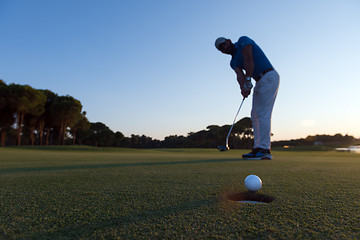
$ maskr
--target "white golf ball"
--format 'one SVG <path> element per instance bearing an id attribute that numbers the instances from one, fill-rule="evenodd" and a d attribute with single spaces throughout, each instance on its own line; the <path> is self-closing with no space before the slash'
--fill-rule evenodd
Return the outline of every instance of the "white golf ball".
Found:
<path id="1" fill-rule="evenodd" d="M 262 181 L 258 176 L 254 175 L 250 175 L 246 177 L 244 182 L 246 187 L 248 191 L 255 192 L 260 190 L 262 186 Z"/>

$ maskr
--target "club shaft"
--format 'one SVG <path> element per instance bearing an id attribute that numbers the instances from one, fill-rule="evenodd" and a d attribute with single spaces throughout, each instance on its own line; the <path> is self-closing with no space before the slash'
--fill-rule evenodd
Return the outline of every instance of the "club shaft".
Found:
<path id="1" fill-rule="evenodd" d="M 245 97 L 244 97 L 235 116 L 233 123 L 226 138 L 226 147 L 228 147 L 228 139 L 230 135 L 234 125 L 237 117 L 239 113 L 245 99 Z"/>

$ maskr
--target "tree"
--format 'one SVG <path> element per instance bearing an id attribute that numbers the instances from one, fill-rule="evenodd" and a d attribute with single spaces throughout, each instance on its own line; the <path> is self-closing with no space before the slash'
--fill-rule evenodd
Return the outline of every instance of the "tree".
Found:
<path id="1" fill-rule="evenodd" d="M 65 145 L 64 144 L 64 142 L 67 128 L 75 124 L 81 117 L 81 112 L 82 106 L 80 102 L 74 98 L 68 95 L 66 96 L 61 96 L 56 98 L 52 108 L 51 110 L 53 115 L 57 114 L 57 118 L 56 122 L 59 127 L 59 134 L 58 139 L 59 144 Z"/>
<path id="2" fill-rule="evenodd" d="M 130 140 L 130 147 L 135 148 L 151 148 L 160 146 L 160 141 L 156 140 L 152 140 L 152 138 L 144 135 L 141 136 L 132 134 Z"/>
<path id="3" fill-rule="evenodd" d="M 116 133 L 115 131 L 114 142 L 113 146 L 116 147 L 124 147 L 126 144 L 126 139 L 125 137 L 121 132 L 117 131 Z"/>
<path id="4" fill-rule="evenodd" d="M 42 147 L 43 143 L 43 138 L 44 134 L 46 136 L 45 143 L 46 147 L 49 143 L 49 142 L 51 131 L 55 125 L 57 113 L 54 111 L 52 111 L 54 104 L 55 100 L 59 97 L 58 95 L 49 90 L 39 90 L 43 92 L 47 99 L 45 105 L 45 110 L 43 114 L 39 117 L 39 132 L 40 144 Z"/>
<path id="5" fill-rule="evenodd" d="M 75 144 L 76 140 L 76 133 L 81 130 L 84 131 L 88 130 L 90 127 L 90 123 L 86 117 L 86 112 L 84 111 L 81 115 L 79 119 L 71 126 L 71 132 L 73 139 L 73 144 Z"/>
<path id="6" fill-rule="evenodd" d="M 233 147 L 238 148 L 250 148 L 253 144 L 253 132 L 251 119 L 249 117 L 245 117 L 240 120 L 234 125 L 232 137 L 232 143 Z"/>
<path id="7" fill-rule="evenodd" d="M 90 123 L 90 127 L 88 135 L 88 136 L 90 136 L 83 141 L 87 143 L 85 144 L 92 145 L 97 147 L 104 146 L 111 146 L 113 145 L 114 133 L 104 124 L 100 122 L 95 122 L 97 123 Z"/>
<path id="8" fill-rule="evenodd" d="M 8 87 L 9 91 L 8 99 L 9 103 L 10 111 L 16 112 L 17 139 L 17 145 L 20 146 L 21 144 L 21 137 L 23 124 L 25 115 L 30 113 L 37 114 L 42 109 L 44 105 L 46 100 L 46 96 L 42 92 L 38 91 L 27 85 L 10 84 Z"/>
<path id="9" fill-rule="evenodd" d="M 46 95 L 42 91 L 34 89 L 34 94 L 38 94 L 37 98 L 38 104 L 33 107 L 34 108 L 29 108 L 26 115 L 25 114 L 25 119 L 27 123 L 26 125 L 29 127 L 30 133 L 30 141 L 32 146 L 34 145 L 35 139 L 34 135 L 35 133 L 36 127 L 39 131 L 39 128 L 37 128 L 40 118 L 40 116 L 44 114 L 45 110 L 45 106 L 47 99 Z"/>
<path id="10" fill-rule="evenodd" d="M 183 136 L 171 135 L 166 137 L 165 138 L 163 142 L 162 141 L 162 146 L 168 148 L 183 148 L 187 147 L 187 138 Z"/>
<path id="11" fill-rule="evenodd" d="M 223 144 L 229 132 L 231 125 L 218 126 L 216 125 L 210 125 L 204 130 L 194 133 L 189 133 L 187 139 L 187 145 L 192 147 L 209 148 L 216 148 L 219 144 Z M 229 142 L 230 148 L 247 148 L 251 147 L 253 132 L 252 133 L 251 118 L 244 118 L 235 123 L 231 133 L 229 137 Z M 170 139 L 166 139 L 167 143 Z"/>
<path id="12" fill-rule="evenodd" d="M 1 146 L 5 147 L 6 133 L 11 129 L 11 125 L 15 122 L 14 113 L 10 111 L 10 108 L 8 100 L 8 88 L 6 84 L 1 80 L 0 81 L 0 128 L 1 142 Z"/>

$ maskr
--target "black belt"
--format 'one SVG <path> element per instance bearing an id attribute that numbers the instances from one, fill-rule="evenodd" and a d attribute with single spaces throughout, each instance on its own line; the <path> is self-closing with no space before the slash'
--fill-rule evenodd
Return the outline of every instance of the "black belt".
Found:
<path id="1" fill-rule="evenodd" d="M 269 69 L 268 69 L 259 74 L 256 78 L 253 78 L 257 81 L 258 81 L 267 73 L 275 69 L 271 68 Z"/>

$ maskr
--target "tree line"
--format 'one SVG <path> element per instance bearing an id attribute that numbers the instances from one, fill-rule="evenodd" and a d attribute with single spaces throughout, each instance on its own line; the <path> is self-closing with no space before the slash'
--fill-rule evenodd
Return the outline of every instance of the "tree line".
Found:
<path id="1" fill-rule="evenodd" d="M 204 130 L 183 136 L 174 135 L 166 137 L 163 142 L 144 135 L 140 136 L 134 134 L 129 137 L 125 137 L 120 131 L 114 132 L 102 122 L 91 123 L 86 116 L 86 112 L 82 110 L 82 105 L 80 101 L 69 95 L 61 96 L 49 90 L 35 89 L 28 85 L 12 84 L 7 85 L 3 80 L 0 80 L 0 126 L 1 146 L 42 145 L 67 145 L 74 144 L 107 147 L 157 148 L 158 147 L 171 147 L 176 148 L 180 147 L 215 148 L 219 145 L 223 145 L 227 134 L 231 125 L 218 126 L 214 125 L 209 126 Z M 251 122 L 249 118 L 244 118 L 235 124 L 229 140 L 232 148 L 248 148 L 252 143 L 252 135 Z"/>
<path id="2" fill-rule="evenodd" d="M 218 126 L 210 125 L 204 130 L 196 132 L 191 132 L 186 136 L 171 135 L 160 141 L 144 135 L 133 135 L 126 137 L 119 131 L 114 132 L 102 122 L 91 123 L 86 116 L 86 112 L 82 110 L 82 103 L 70 95 L 60 96 L 49 90 L 35 89 L 27 85 L 11 84 L 7 85 L 4 81 L 0 80 L 0 130 L 1 146 L 40 145 L 84 145 L 104 147 L 154 148 L 215 148 L 219 145 L 223 145 L 231 125 Z M 334 147 L 341 147 L 360 143 L 360 140 L 348 135 L 335 134 L 334 136 L 324 135 L 308 136 L 307 138 L 273 142 L 272 147 L 297 146 L 324 145 Z M 229 147 L 233 149 L 242 148 L 250 149 L 253 144 L 253 132 L 250 118 L 246 117 L 235 123 L 229 139 Z"/>
<path id="3" fill-rule="evenodd" d="M 291 147 L 314 146 L 314 145 L 323 146 L 334 147 L 332 148 L 339 147 L 347 147 L 351 145 L 353 145 L 360 144 L 360 139 L 357 139 L 352 136 L 347 135 L 343 136 L 342 134 L 338 133 L 339 134 L 329 135 L 324 135 L 326 134 L 320 135 L 308 136 L 305 138 L 295 139 L 283 141 L 278 141 L 272 142 L 272 146 L 275 147 L 282 147 L 286 146 Z"/>
<path id="4" fill-rule="evenodd" d="M 68 95 L 64 96 L 60 96 L 48 90 L 35 89 L 28 85 L 12 84 L 6 85 L 4 81 L 0 80 L 0 120 L 1 142 L 1 146 L 10 145 L 15 145 L 19 146 L 23 143 L 26 145 L 41 145 L 58 144 L 63 145 L 70 135 L 74 144 L 76 140 L 77 131 L 89 129 L 90 124 L 86 116 L 86 112 L 82 110 L 82 106 L 80 101 Z"/>

